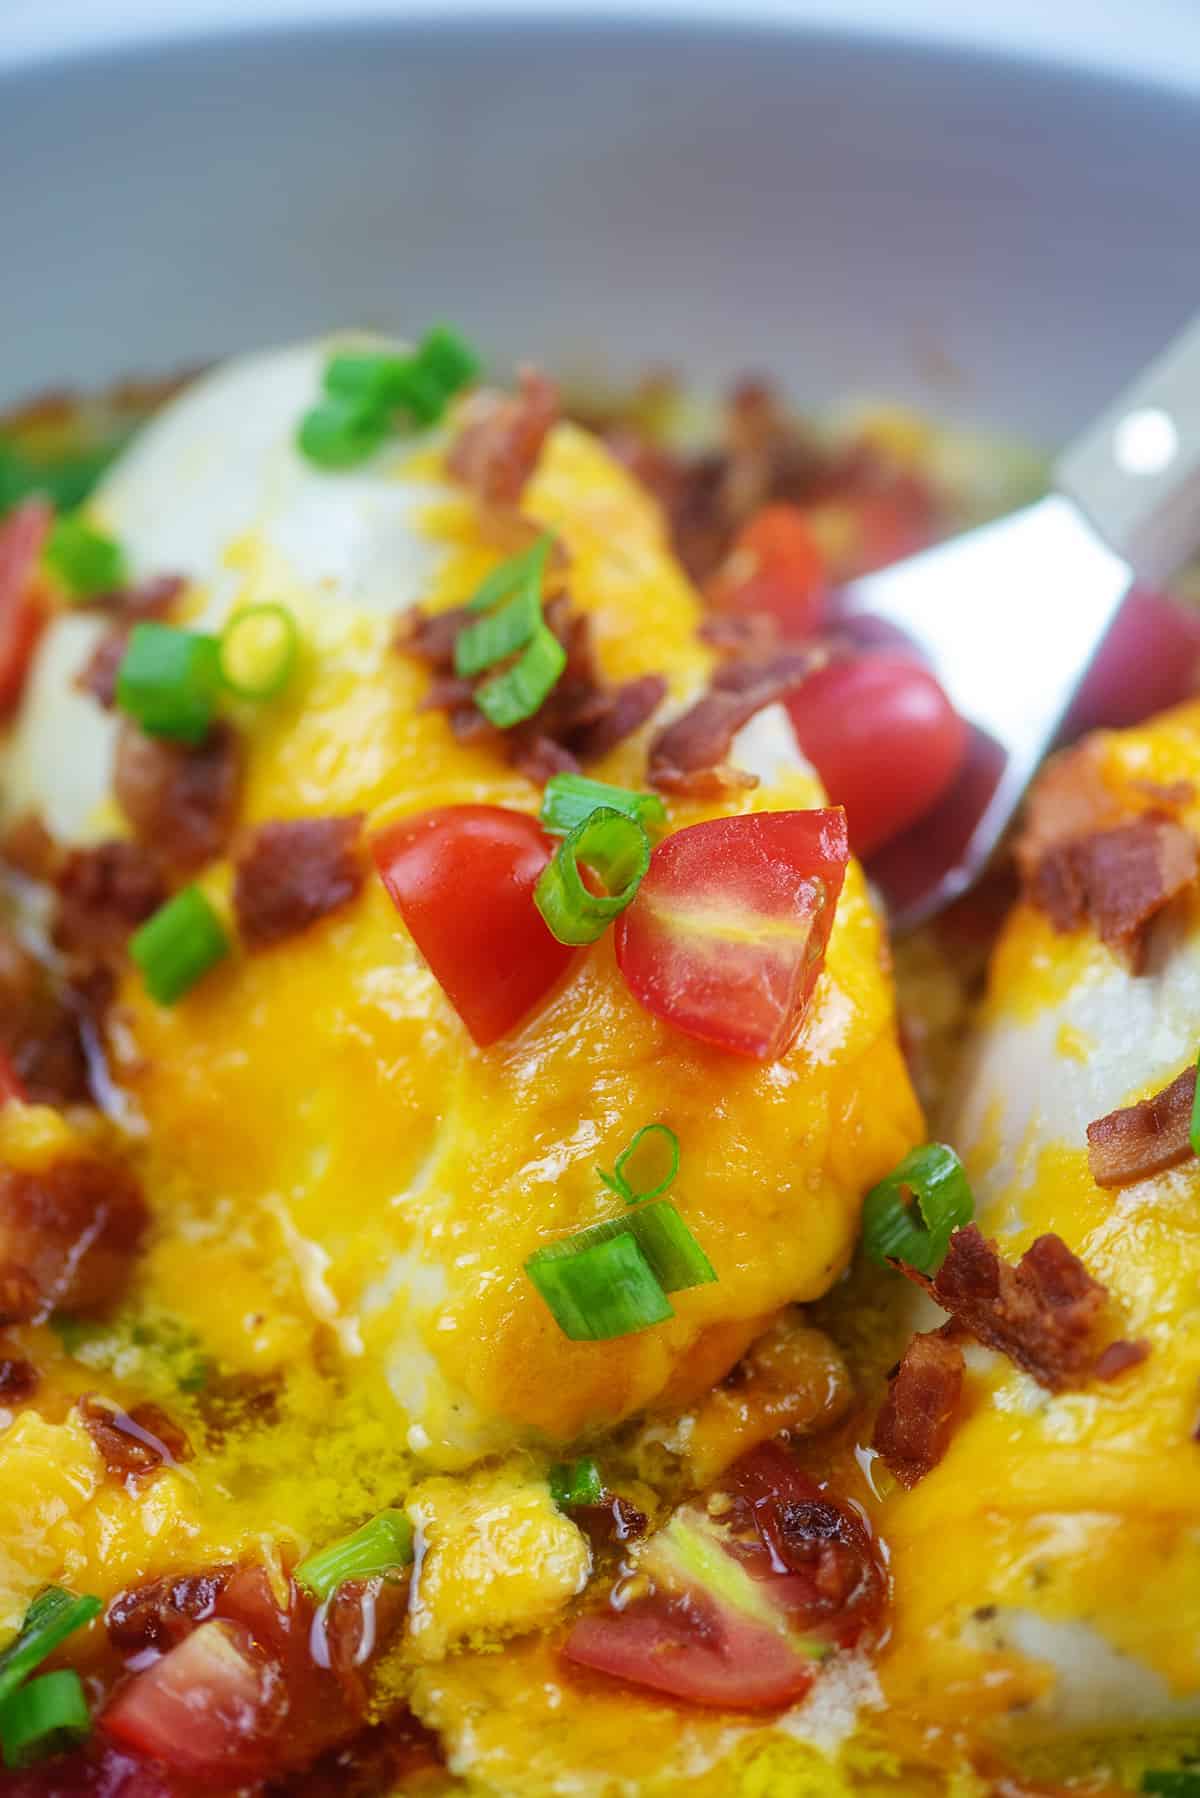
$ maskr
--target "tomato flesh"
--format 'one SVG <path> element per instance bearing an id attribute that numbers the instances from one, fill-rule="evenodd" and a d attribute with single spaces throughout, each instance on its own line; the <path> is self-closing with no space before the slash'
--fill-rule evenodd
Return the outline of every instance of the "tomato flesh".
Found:
<path id="1" fill-rule="evenodd" d="M 17 507 L 0 525 L 0 718 L 12 712 L 20 701 L 32 657 L 47 619 L 37 576 L 39 558 L 52 521 L 52 510 L 42 501 L 29 501 Z"/>
<path id="2" fill-rule="evenodd" d="M 1135 586 L 1123 603 L 1084 680 L 1066 721 L 1063 734 L 1069 738 L 1098 727 L 1122 728 L 1136 723 L 1185 699 L 1196 690 L 1200 661 L 1200 616 L 1194 608 L 1146 587 Z"/>
<path id="3" fill-rule="evenodd" d="M 831 799 L 846 809 L 850 843 L 855 853 L 866 857 L 929 810 L 949 787 L 966 753 L 970 731 L 932 675 L 907 655 L 897 651 L 879 651 L 834 660 L 807 677 L 786 702 L 800 746 L 817 771 Z"/>
<path id="4" fill-rule="evenodd" d="M 119 1691 L 102 1716 L 103 1730 L 118 1743 L 185 1775 L 202 1779 L 230 1775 L 253 1776 L 267 1772 L 276 1756 L 275 1745 L 290 1706 L 279 1663 L 261 1653 L 247 1627 L 222 1618 L 199 1624 L 185 1639 Z"/>
<path id="5" fill-rule="evenodd" d="M 575 950 L 554 939 L 533 902 L 533 889 L 556 846 L 532 817 L 499 806 L 465 805 L 440 808 L 394 823 L 375 836 L 371 844 L 378 871 L 422 955 L 476 1042 L 484 1047 L 507 1033 L 547 994 L 571 962 Z"/>
<path id="6" fill-rule="evenodd" d="M 740 532 L 731 553 L 709 587 L 708 598 L 716 610 L 741 615 L 756 613 L 773 617 L 786 639 L 799 640 L 812 636 L 822 627 L 828 603 L 829 587 L 826 563 L 808 521 L 798 507 L 777 503 L 761 509 Z"/>
<path id="7" fill-rule="evenodd" d="M 801 1025 L 824 958 L 849 855 L 844 813 L 835 809 L 751 814 L 699 823 L 674 833 L 658 845 L 634 903 L 617 920 L 615 943 L 619 967 L 639 1003 L 683 1032 L 718 1047 L 765 1062 L 785 1054 Z"/>

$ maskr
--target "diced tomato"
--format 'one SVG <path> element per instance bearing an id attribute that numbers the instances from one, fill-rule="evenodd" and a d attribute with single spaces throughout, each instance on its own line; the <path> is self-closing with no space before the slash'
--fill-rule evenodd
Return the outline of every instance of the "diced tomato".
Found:
<path id="1" fill-rule="evenodd" d="M 1200 610 L 1145 587 L 1134 587 L 1124 602 L 1108 634 L 1093 661 L 1067 719 L 1063 735 L 1069 738 L 1098 727 L 1121 728 L 1135 724 L 1196 692 L 1200 670 Z"/>
<path id="2" fill-rule="evenodd" d="M 846 808 L 850 842 L 855 853 L 865 857 L 928 811 L 949 786 L 966 753 L 969 730 L 933 676 L 907 655 L 897 651 L 879 651 L 833 660 L 809 676 L 786 700 L 800 746 L 819 774 L 832 801 Z"/>
<path id="3" fill-rule="evenodd" d="M 217 1619 L 201 1624 L 158 1662 L 138 1674 L 113 1699 L 101 1718 L 103 1730 L 118 1743 L 185 1775 L 207 1780 L 264 1775 L 278 1758 L 278 1742 L 290 1705 L 279 1663 L 262 1654 L 245 1625 Z"/>
<path id="4" fill-rule="evenodd" d="M 438 808 L 391 825 L 373 838 L 372 849 L 381 878 L 423 956 L 476 1042 L 484 1047 L 510 1031 L 548 992 L 569 965 L 575 951 L 553 938 L 533 902 L 534 887 L 556 846 L 530 815 L 484 804 Z"/>
<path id="5" fill-rule="evenodd" d="M 50 506 L 35 500 L 19 505 L 0 525 L 0 718 L 14 710 L 20 699 L 31 660 L 46 620 L 46 612 L 38 578 L 39 558 L 53 519 Z"/>
<path id="6" fill-rule="evenodd" d="M 19 1773 L 9 1773 L 0 1780 L 4 1798 L 183 1798 L 177 1786 L 164 1771 L 94 1739 L 85 1750 L 63 1757 L 55 1757 Z"/>
<path id="7" fill-rule="evenodd" d="M 692 825 L 666 838 L 655 850 L 635 901 L 618 919 L 615 936 L 618 965 L 635 996 L 646 1008 L 695 1038 L 765 1062 L 783 1056 L 798 1031 L 823 962 L 848 859 L 845 816 L 839 809 L 746 814 Z"/>
<path id="8" fill-rule="evenodd" d="M 828 573 L 823 556 L 805 516 L 796 506 L 775 503 L 760 510 L 741 531 L 730 554 L 710 584 L 707 598 L 716 610 L 739 615 L 761 613 L 774 617 L 786 639 L 798 640 L 813 636 L 823 624 L 829 593 Z"/>
<path id="9" fill-rule="evenodd" d="M 673 1596 L 659 1594 L 631 1600 L 621 1609 L 588 1614 L 575 1623 L 563 1651 L 575 1664 L 703 1706 L 740 1710 L 778 1709 L 798 1700 L 813 1686 L 818 1666 L 785 1636 L 700 1592 Z"/>
<path id="10" fill-rule="evenodd" d="M 6 1053 L 0 1048 L 0 1107 L 10 1102 L 28 1103 L 28 1094 Z"/>

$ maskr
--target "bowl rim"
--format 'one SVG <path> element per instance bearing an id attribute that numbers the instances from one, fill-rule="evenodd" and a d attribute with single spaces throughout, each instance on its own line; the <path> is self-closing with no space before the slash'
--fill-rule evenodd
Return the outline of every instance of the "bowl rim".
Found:
<path id="1" fill-rule="evenodd" d="M 644 30 L 672 30 L 693 39 L 717 33 L 745 38 L 819 36 L 863 44 L 947 53 L 1105 79 L 1122 86 L 1148 85 L 1200 98 L 1200 33 L 1192 0 L 1054 0 L 918 0 L 760 0 L 528 0 L 250 0 L 111 0 L 101 9 L 91 0 L 10 0 L 0 30 L 0 77 L 44 74 L 58 65 L 224 42 L 279 34 L 319 42 L 323 35 L 383 27 L 469 37 L 471 29 L 553 32 L 557 38 L 597 32 L 634 37 Z"/>

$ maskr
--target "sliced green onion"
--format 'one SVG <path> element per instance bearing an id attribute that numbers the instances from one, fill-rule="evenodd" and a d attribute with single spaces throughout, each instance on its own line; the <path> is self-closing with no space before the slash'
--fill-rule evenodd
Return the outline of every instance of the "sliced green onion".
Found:
<path id="1" fill-rule="evenodd" d="M 972 1221 L 975 1203 L 962 1164 L 954 1151 L 942 1143 L 929 1143 L 910 1152 L 867 1196 L 863 1208 L 863 1240 L 867 1253 L 883 1267 L 895 1258 L 930 1276 L 936 1272 L 945 1256 L 953 1230 Z"/>
<path id="2" fill-rule="evenodd" d="M 575 774 L 561 773 L 552 776 L 546 784 L 539 819 L 545 829 L 554 834 L 567 834 L 600 807 L 616 810 L 636 820 L 647 830 L 652 826 L 664 826 L 666 822 L 665 804 L 657 794 L 620 788 Z"/>
<path id="3" fill-rule="evenodd" d="M 436 380 L 447 398 L 476 381 L 483 367 L 476 351 L 453 328 L 438 323 L 427 332 L 418 349 L 417 359 L 424 371 Z"/>
<path id="4" fill-rule="evenodd" d="M 614 1224 L 596 1226 L 537 1251 L 525 1263 L 526 1271 L 565 1335 L 572 1341 L 608 1340 L 637 1332 L 665 1321 L 675 1313 L 626 1219 Z"/>
<path id="5" fill-rule="evenodd" d="M 411 365 L 411 358 L 383 352 L 343 352 L 332 357 L 324 369 L 323 384 L 326 393 L 341 400 L 386 410 L 399 405 L 406 372 Z"/>
<path id="6" fill-rule="evenodd" d="M 343 469 L 359 464 L 371 456 L 387 436 L 389 427 L 386 411 L 367 401 L 330 395 L 304 414 L 297 435 L 297 447 L 307 459 L 318 466 L 330 469 Z"/>
<path id="7" fill-rule="evenodd" d="M 605 1488 L 597 1463 L 592 1458 L 582 1458 L 572 1463 L 560 1463 L 549 1468 L 548 1483 L 554 1503 L 562 1510 L 603 1502 Z"/>
<path id="8" fill-rule="evenodd" d="M 1189 1138 L 1191 1147 L 1194 1154 L 1200 1157 L 1200 1060 L 1198 1058 L 1196 1090 L 1194 1097 L 1190 1123 Z"/>
<path id="9" fill-rule="evenodd" d="M 0 1701 L 7 1699 L 40 1664 L 68 1637 L 100 1614 L 103 1605 L 97 1597 L 77 1596 L 52 1585 L 47 1588 L 30 1604 L 18 1636 L 0 1655 Z"/>
<path id="10" fill-rule="evenodd" d="M 1141 1793 L 1158 1794 L 1162 1798 L 1200 1798 L 1200 1769 L 1179 1768 L 1168 1770 L 1149 1770 L 1142 1775 Z"/>
<path id="11" fill-rule="evenodd" d="M 295 668 L 299 646 L 299 634 L 293 614 L 280 604 L 256 604 L 238 611 L 227 623 L 220 639 L 219 660 L 221 676 L 225 686 L 238 697 L 259 700 L 275 697 L 288 685 Z"/>
<path id="12" fill-rule="evenodd" d="M 230 951 L 230 942 L 218 913 L 200 888 L 194 885 L 184 888 L 159 909 L 130 939 L 129 953 L 141 972 L 147 990 L 156 1003 L 167 1007 L 175 1003 Z"/>
<path id="13" fill-rule="evenodd" d="M 507 602 L 460 631 L 455 644 L 455 671 L 461 678 L 470 678 L 506 659 L 529 643 L 542 624 L 541 594 L 536 584 L 525 585 Z"/>
<path id="14" fill-rule="evenodd" d="M 618 1221 L 621 1226 L 632 1229 L 645 1256 L 664 1291 L 670 1293 L 717 1281 L 717 1275 L 711 1263 L 674 1205 L 664 1199 L 639 1206 Z"/>
<path id="15" fill-rule="evenodd" d="M 221 688 L 221 658 L 219 641 L 216 637 L 146 620 L 135 625 L 117 674 L 116 695 L 117 705 L 148 734 L 196 745 L 203 741 L 213 723 Z"/>
<path id="16" fill-rule="evenodd" d="M 677 1175 L 680 1158 L 679 1139 L 675 1132 L 660 1122 L 653 1122 L 640 1128 L 625 1149 L 617 1158 L 611 1174 L 600 1168 L 596 1170 L 603 1183 L 629 1205 L 657 1197 L 668 1190 Z M 648 1137 L 661 1137 L 666 1142 L 669 1164 L 665 1176 L 643 1190 L 636 1190 L 625 1170 L 643 1142 Z"/>
<path id="17" fill-rule="evenodd" d="M 0 1736 L 6 1768 L 15 1769 L 78 1744 L 90 1734 L 91 1722 L 87 1701 L 79 1674 L 72 1670 L 60 1670 L 41 1675 L 0 1702 Z"/>
<path id="18" fill-rule="evenodd" d="M 538 628 L 526 649 L 514 664 L 477 688 L 474 694 L 475 703 L 493 725 L 500 729 L 506 729 L 535 715 L 566 668 L 566 651 L 551 630 L 543 623 Z"/>
<path id="19" fill-rule="evenodd" d="M 90 597 L 120 588 L 128 577 L 124 552 L 116 541 L 92 527 L 75 513 L 57 518 L 50 532 L 44 551 L 44 561 L 75 597 Z"/>
<path id="20" fill-rule="evenodd" d="M 396 1571 L 410 1564 L 413 1558 L 413 1526 L 403 1509 L 389 1509 L 380 1513 L 355 1532 L 307 1558 L 296 1570 L 295 1580 L 321 1602 L 327 1601 L 346 1580 L 367 1578 Z"/>
<path id="21" fill-rule="evenodd" d="M 530 582 L 540 591 L 544 575 L 545 564 L 552 544 L 552 537 L 544 534 L 528 549 L 498 565 L 483 581 L 466 607 L 473 612 L 487 612 Z"/>
<path id="22" fill-rule="evenodd" d="M 646 834 L 639 821 L 609 807 L 599 807 L 567 835 L 539 878 L 534 891 L 535 903 L 552 934 L 564 944 L 585 944 L 596 940 L 612 920 L 630 904 L 649 866 L 651 848 Z M 596 896 L 585 887 L 578 865 L 582 860 L 606 884 L 606 894 Z"/>

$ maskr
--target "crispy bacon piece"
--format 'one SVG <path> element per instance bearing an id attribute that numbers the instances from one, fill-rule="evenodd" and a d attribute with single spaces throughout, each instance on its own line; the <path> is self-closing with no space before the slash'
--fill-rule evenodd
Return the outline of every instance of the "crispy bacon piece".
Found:
<path id="1" fill-rule="evenodd" d="M 1196 1069 L 1194 1065 L 1184 1070 L 1173 1082 L 1152 1097 L 1114 1111 L 1087 1125 L 1089 1168 L 1096 1184 L 1108 1188 L 1118 1188 L 1173 1167 L 1191 1156 L 1190 1127 L 1196 1084 Z"/>
<path id="2" fill-rule="evenodd" d="M 941 1267 L 933 1279 L 902 1263 L 901 1270 L 949 1312 L 956 1322 L 987 1347 L 1000 1351 L 1051 1391 L 1061 1391 L 1080 1383 L 1091 1372 L 1095 1356 L 1094 1332 L 1107 1298 L 1106 1290 L 1056 1234 L 1038 1236 L 1015 1267 L 1002 1258 L 995 1243 L 987 1241 L 973 1223 L 954 1232 Z"/>
<path id="3" fill-rule="evenodd" d="M 10 715 L 19 705 L 37 645 L 50 613 L 42 579 L 39 571 L 41 553 L 53 521 L 53 511 L 43 500 L 31 499 L 18 506 L 0 522 L 0 718 Z"/>
<path id="4" fill-rule="evenodd" d="M 27 1270 L 19 1266 L 0 1269 L 0 1327 L 26 1323 L 38 1317 L 42 1309 L 42 1296 L 36 1281 Z"/>
<path id="5" fill-rule="evenodd" d="M 5 1357 L 0 1359 L 0 1402 L 7 1406 L 23 1402 L 29 1399 L 36 1390 L 39 1382 L 38 1370 L 26 1359 Z"/>
<path id="6" fill-rule="evenodd" d="M 1147 1359 L 1151 1352 L 1151 1345 L 1146 1339 L 1128 1340 L 1120 1339 L 1109 1343 L 1097 1358 L 1093 1370 L 1094 1377 L 1107 1381 L 1115 1379 Z"/>
<path id="7" fill-rule="evenodd" d="M 664 791 L 707 794 L 757 784 L 754 777 L 729 768 L 726 760 L 735 735 L 757 712 L 786 695 L 829 655 L 824 647 L 781 651 L 766 662 L 736 661 L 717 669 L 707 693 L 658 733 L 649 746 L 649 783 Z"/>
<path id="8" fill-rule="evenodd" d="M 144 620 L 162 620 L 169 616 L 175 600 L 187 585 L 185 578 L 175 573 L 152 577 L 134 585 L 99 594 L 83 602 L 86 607 L 112 614 L 129 624 Z"/>
<path id="9" fill-rule="evenodd" d="M 163 1654 L 186 1636 L 195 1625 L 212 1617 L 217 1601 L 237 1569 L 233 1563 L 215 1566 L 197 1574 L 171 1575 L 119 1592 L 111 1599 L 104 1615 L 110 1642 L 125 1655 L 139 1654 L 150 1648 Z"/>
<path id="10" fill-rule="evenodd" d="M 362 887 L 364 872 L 359 846 L 363 814 L 272 822 L 258 827 L 235 865 L 234 906 L 243 940 L 251 950 L 266 948 L 306 929 L 321 918 L 353 901 Z"/>
<path id="11" fill-rule="evenodd" d="M 88 604 L 111 615 L 114 621 L 98 640 L 73 683 L 77 690 L 90 695 L 105 709 L 110 710 L 115 707 L 117 677 L 134 625 L 141 621 L 168 617 L 177 596 L 186 584 L 180 576 L 162 576 L 134 587 L 96 596 Z"/>
<path id="12" fill-rule="evenodd" d="M 124 1483 L 129 1489 L 164 1465 L 173 1466 L 192 1457 L 192 1450 L 186 1434 L 154 1403 L 139 1404 L 128 1412 L 95 1394 L 83 1394 L 79 1401 L 80 1416 L 111 1477 Z"/>
<path id="13" fill-rule="evenodd" d="M 118 672 L 128 646 L 132 625 L 116 622 L 98 638 L 87 659 L 72 682 L 76 690 L 91 697 L 106 710 L 114 709 L 116 702 L 116 688 Z"/>
<path id="14" fill-rule="evenodd" d="M 31 1316 L 39 1321 L 57 1307 L 86 1310 L 106 1303 L 120 1292 L 141 1239 L 148 1216 L 137 1181 L 121 1164 L 89 1151 L 65 1155 L 38 1173 L 0 1166 L 0 1282 L 16 1281 L 36 1295 Z"/>
<path id="15" fill-rule="evenodd" d="M 66 855 L 57 879 L 58 904 L 54 927 L 54 942 L 68 954 L 87 962 L 121 956 L 131 933 L 164 902 L 168 890 L 155 857 L 139 843 L 114 839 L 89 848 L 73 850 Z"/>
<path id="16" fill-rule="evenodd" d="M 485 390 L 475 395 L 465 408 L 459 432 L 446 457 L 449 473 L 488 506 L 516 506 L 541 454 L 547 436 L 560 417 L 560 396 L 556 385 L 537 369 L 525 366 L 519 370 L 519 391 L 514 395 Z"/>
<path id="17" fill-rule="evenodd" d="M 908 1489 L 916 1485 L 944 1456 L 954 1428 L 964 1378 L 964 1360 L 960 1344 L 940 1331 L 914 1334 L 890 1381 L 888 1394 L 876 1421 L 872 1444 L 896 1478 Z"/>
<path id="18" fill-rule="evenodd" d="M 1037 863 L 1027 889 L 1031 901 L 1047 914 L 1058 932 L 1071 931 L 1090 919 L 1101 939 L 1112 948 L 1128 953 L 1136 970 L 1142 958 L 1146 925 L 1176 896 L 1195 881 L 1199 865 L 1195 838 L 1178 824 L 1162 818 L 1146 817 L 1048 848 Z"/>
<path id="19" fill-rule="evenodd" d="M 235 733 L 224 723 L 215 724 L 204 743 L 194 748 L 150 737 L 126 721 L 118 737 L 114 775 L 114 793 L 137 838 L 169 866 L 184 874 L 195 870 L 224 850 L 233 827 L 240 787 L 241 759 Z"/>
<path id="20" fill-rule="evenodd" d="M 604 709 L 598 709 L 589 721 L 579 723 L 571 733 L 571 741 L 575 754 L 583 761 L 597 759 L 608 753 L 645 724 L 661 704 L 667 693 L 667 681 L 661 674 L 649 674 L 634 678 L 604 693 Z"/>
<path id="21" fill-rule="evenodd" d="M 42 883 L 54 881 L 59 865 L 58 847 L 41 817 L 31 811 L 19 816 L 7 827 L 0 842 L 0 860 L 8 868 L 30 880 Z"/>
<path id="22" fill-rule="evenodd" d="M 0 928 L 0 1048 L 32 1102 L 59 1106 L 86 1101 L 89 1095 L 88 1071 L 76 1011 L 56 992 L 47 970 L 12 934 Z"/>
<path id="23" fill-rule="evenodd" d="M 594 1549 L 599 1550 L 639 1539 L 647 1533 L 648 1517 L 630 1501 L 618 1494 L 613 1494 L 596 1503 L 573 1507 L 571 1514 L 572 1519 L 587 1536 Z"/>

